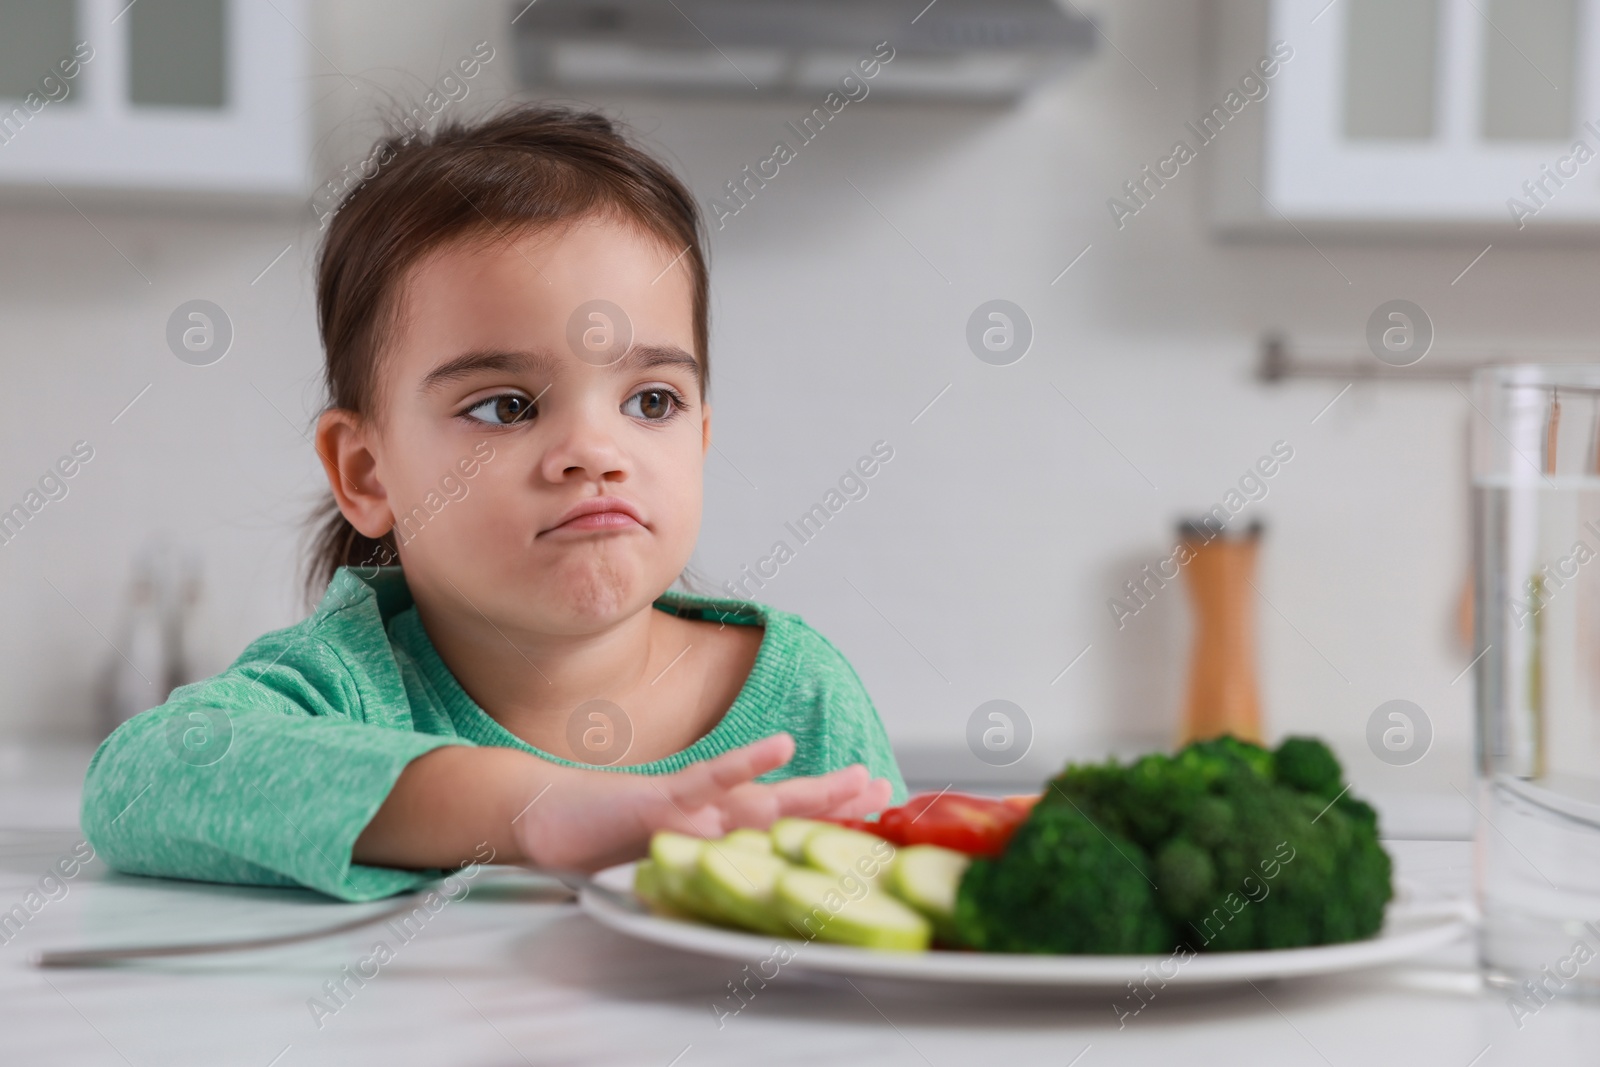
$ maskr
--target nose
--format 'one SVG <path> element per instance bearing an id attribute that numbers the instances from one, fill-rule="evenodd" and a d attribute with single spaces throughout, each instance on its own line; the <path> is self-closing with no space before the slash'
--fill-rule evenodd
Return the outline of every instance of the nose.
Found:
<path id="1" fill-rule="evenodd" d="M 566 406 L 545 424 L 554 433 L 540 459 L 540 474 L 550 483 L 557 484 L 570 480 L 592 480 L 598 482 L 621 482 L 628 476 L 628 461 L 617 437 L 618 423 L 625 418 L 620 412 L 599 402 L 586 402 L 576 406 Z"/>

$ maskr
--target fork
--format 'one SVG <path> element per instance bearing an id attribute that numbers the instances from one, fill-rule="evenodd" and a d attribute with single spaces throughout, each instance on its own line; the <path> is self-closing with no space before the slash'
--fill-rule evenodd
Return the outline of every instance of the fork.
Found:
<path id="1" fill-rule="evenodd" d="M 413 911 L 424 895 L 419 892 L 407 896 L 394 905 L 375 913 L 329 926 L 294 933 L 243 939 L 76 949 L 44 950 L 31 956 L 32 965 L 42 968 L 91 967 L 134 959 L 193 956 L 258 950 L 311 941 L 340 934 L 387 920 Z M 542 868 L 525 868 L 526 873 L 549 878 L 576 892 L 587 891 L 625 910 L 638 914 L 649 914 L 648 910 L 633 896 L 602 884 L 586 873 L 573 870 Z"/>

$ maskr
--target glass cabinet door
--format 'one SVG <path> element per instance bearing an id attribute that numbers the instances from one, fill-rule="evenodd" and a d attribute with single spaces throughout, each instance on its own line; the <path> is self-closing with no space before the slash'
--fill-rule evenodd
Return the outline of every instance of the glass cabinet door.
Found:
<path id="1" fill-rule="evenodd" d="M 309 187 L 305 0 L 0 0 L 0 185 L 163 192 L 214 192 L 231 196 L 302 197 Z"/>
<path id="2" fill-rule="evenodd" d="M 1262 146 L 1262 193 L 1275 208 L 1297 220 L 1463 221 L 1517 225 L 1600 221 L 1600 140 L 1600 0 L 1335 0 L 1271 0 L 1269 39 L 1286 41 L 1294 49 L 1268 102 Z M 1595 172 L 1585 180 L 1574 180 L 1585 166 Z"/>

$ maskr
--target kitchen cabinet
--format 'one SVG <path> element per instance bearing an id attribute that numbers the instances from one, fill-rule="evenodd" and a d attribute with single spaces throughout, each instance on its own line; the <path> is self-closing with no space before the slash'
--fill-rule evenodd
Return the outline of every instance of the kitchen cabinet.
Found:
<path id="1" fill-rule="evenodd" d="M 235 197 L 295 198 L 306 194 L 309 174 L 306 9 L 302 0 L 9 0 L 0 12 L 0 186 L 170 193 L 220 193 Z"/>
<path id="2" fill-rule="evenodd" d="M 1279 41 L 1292 50 L 1224 167 L 1213 201 L 1222 225 L 1331 223 L 1479 225 L 1522 230 L 1597 227 L 1600 213 L 1600 0 L 1264 0 L 1223 5 L 1213 58 L 1217 76 L 1212 95 L 1246 71 L 1256 53 Z M 1227 41 L 1227 32 L 1244 33 L 1251 49 Z"/>

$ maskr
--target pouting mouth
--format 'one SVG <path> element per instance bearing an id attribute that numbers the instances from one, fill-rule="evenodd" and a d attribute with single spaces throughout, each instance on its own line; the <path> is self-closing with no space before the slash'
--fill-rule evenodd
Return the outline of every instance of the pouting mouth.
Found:
<path id="1" fill-rule="evenodd" d="M 622 529 L 634 524 L 642 527 L 646 525 L 643 517 L 635 506 L 620 497 L 608 495 L 588 498 L 579 502 L 565 512 L 552 526 L 540 532 L 545 533 L 561 528 L 574 521 L 591 516 L 609 515 L 614 517 L 608 522 L 604 520 L 593 520 L 592 525 L 598 530 L 614 524 L 615 528 Z"/>

